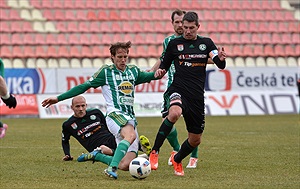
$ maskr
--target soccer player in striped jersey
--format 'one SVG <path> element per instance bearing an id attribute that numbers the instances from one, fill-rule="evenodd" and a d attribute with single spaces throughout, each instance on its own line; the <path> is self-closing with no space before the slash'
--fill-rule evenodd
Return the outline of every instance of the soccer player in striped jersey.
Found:
<path id="1" fill-rule="evenodd" d="M 9 93 L 6 83 L 4 79 L 4 64 L 1 58 L 0 60 L 0 95 L 3 102 L 10 108 L 15 108 L 17 106 L 17 102 L 14 96 Z M 5 136 L 8 125 L 0 121 L 0 138 L 3 138 Z"/>
<path id="2" fill-rule="evenodd" d="M 106 119 L 107 125 L 110 131 L 116 138 L 118 145 L 116 149 L 111 163 L 105 171 L 105 174 L 112 178 L 117 179 L 118 175 L 117 174 L 118 165 L 124 156 L 130 153 L 127 153 L 129 146 L 134 147 L 134 150 L 130 152 L 131 156 L 136 157 L 138 150 L 138 145 L 139 141 L 136 127 L 137 123 L 133 109 L 134 101 L 134 87 L 139 84 L 149 82 L 153 80 L 161 78 L 165 73 L 159 74 L 155 77 L 153 72 L 144 72 L 134 65 L 127 65 L 129 50 L 131 46 L 131 42 L 129 41 L 125 43 L 119 42 L 111 45 L 110 49 L 112 65 L 104 65 L 88 80 L 84 83 L 74 87 L 68 91 L 56 97 L 52 97 L 45 99 L 42 103 L 42 107 L 47 107 L 58 102 L 78 95 L 83 93 L 92 87 L 95 88 L 102 86 L 102 93 L 105 99 L 107 106 L 107 114 Z"/>

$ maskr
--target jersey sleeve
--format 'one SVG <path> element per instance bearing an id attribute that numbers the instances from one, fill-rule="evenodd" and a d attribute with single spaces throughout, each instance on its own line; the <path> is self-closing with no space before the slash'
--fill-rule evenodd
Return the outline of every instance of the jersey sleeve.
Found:
<path id="1" fill-rule="evenodd" d="M 60 101 L 71 98 L 78 95 L 83 93 L 89 89 L 90 87 L 96 88 L 105 84 L 105 80 L 104 71 L 103 67 L 102 67 L 95 73 L 94 74 L 90 79 L 83 83 L 72 88 L 68 91 L 58 96 L 58 101 Z"/>
<path id="2" fill-rule="evenodd" d="M 136 67 L 138 74 L 138 76 L 135 84 L 137 85 L 140 84 L 144 83 L 149 82 L 152 80 L 156 80 L 156 78 L 154 76 L 154 72 L 146 72 L 142 71 L 137 67 Z"/>
<path id="3" fill-rule="evenodd" d="M 168 44 L 166 49 L 164 55 L 161 60 L 162 60 L 162 61 L 159 68 L 162 69 L 166 69 L 164 70 L 168 71 L 171 65 L 173 60 L 174 60 L 174 58 L 172 54 L 172 45 L 174 41 L 175 40 L 171 40 Z"/>
<path id="4" fill-rule="evenodd" d="M 62 128 L 62 147 L 65 155 L 70 155 L 70 143 L 69 145 L 70 136 L 71 136 L 69 132 L 67 132 L 67 130 L 65 128 L 65 123 L 63 123 Z"/>

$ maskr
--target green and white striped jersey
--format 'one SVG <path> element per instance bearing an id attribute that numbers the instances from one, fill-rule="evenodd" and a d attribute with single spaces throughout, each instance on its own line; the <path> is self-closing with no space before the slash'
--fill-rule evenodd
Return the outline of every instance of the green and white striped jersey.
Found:
<path id="1" fill-rule="evenodd" d="M 143 83 L 149 82 L 155 79 L 154 72 L 144 72 L 140 70 L 137 66 L 133 65 L 127 65 L 125 70 L 123 71 L 118 70 L 114 64 L 112 65 L 105 65 L 100 68 L 91 78 L 84 83 L 80 85 L 74 87 L 65 93 L 58 96 L 59 101 L 81 94 L 87 90 L 92 87 L 95 88 L 102 86 L 102 93 L 105 99 L 107 106 L 107 115 L 113 112 L 120 112 L 128 115 L 134 118 L 135 116 L 133 108 L 134 102 L 134 89 L 136 85 Z"/>

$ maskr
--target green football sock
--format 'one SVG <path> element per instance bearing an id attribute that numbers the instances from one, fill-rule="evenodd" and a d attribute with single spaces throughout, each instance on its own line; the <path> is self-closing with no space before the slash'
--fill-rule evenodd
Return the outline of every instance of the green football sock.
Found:
<path id="1" fill-rule="evenodd" d="M 95 159 L 93 160 L 98 161 L 104 163 L 108 165 L 110 165 L 111 161 L 112 163 L 113 156 L 107 155 L 106 154 L 98 153 L 95 157 Z"/>
<path id="2" fill-rule="evenodd" d="M 109 166 L 112 167 L 118 167 L 119 164 L 123 157 L 125 156 L 130 145 L 130 142 L 126 140 L 122 140 L 118 145 L 115 151 L 115 153 Z"/>
<path id="3" fill-rule="evenodd" d="M 173 149 L 173 150 L 178 152 L 180 148 L 180 145 L 178 139 L 177 135 L 178 136 L 176 127 L 174 125 L 171 131 L 167 137 L 168 142 L 169 142 Z"/>
<path id="4" fill-rule="evenodd" d="M 191 156 L 191 157 L 196 158 L 198 158 L 198 146 L 192 151 Z"/>

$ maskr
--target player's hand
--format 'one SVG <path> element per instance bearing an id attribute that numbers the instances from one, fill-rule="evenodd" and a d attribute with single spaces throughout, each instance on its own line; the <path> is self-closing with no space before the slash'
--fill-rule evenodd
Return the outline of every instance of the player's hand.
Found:
<path id="1" fill-rule="evenodd" d="M 226 54 L 224 48 L 225 47 L 218 47 L 218 56 L 221 61 L 224 61 L 225 60 L 227 55 Z"/>
<path id="2" fill-rule="evenodd" d="M 69 155 L 66 155 L 63 157 L 63 161 L 72 161 L 73 159 L 73 157 Z"/>
<path id="3" fill-rule="evenodd" d="M 15 108 L 17 106 L 17 102 L 15 97 L 11 94 L 10 95 L 8 99 L 4 99 L 1 97 L 2 100 L 6 105 L 7 106 L 10 108 Z"/>
<path id="4" fill-rule="evenodd" d="M 154 75 L 155 78 L 161 78 L 166 74 L 166 70 L 164 69 L 157 69 Z"/>
<path id="5" fill-rule="evenodd" d="M 47 108 L 53 104 L 56 104 L 58 101 L 57 97 L 52 97 L 48 98 L 43 101 L 42 102 L 42 106 Z"/>

